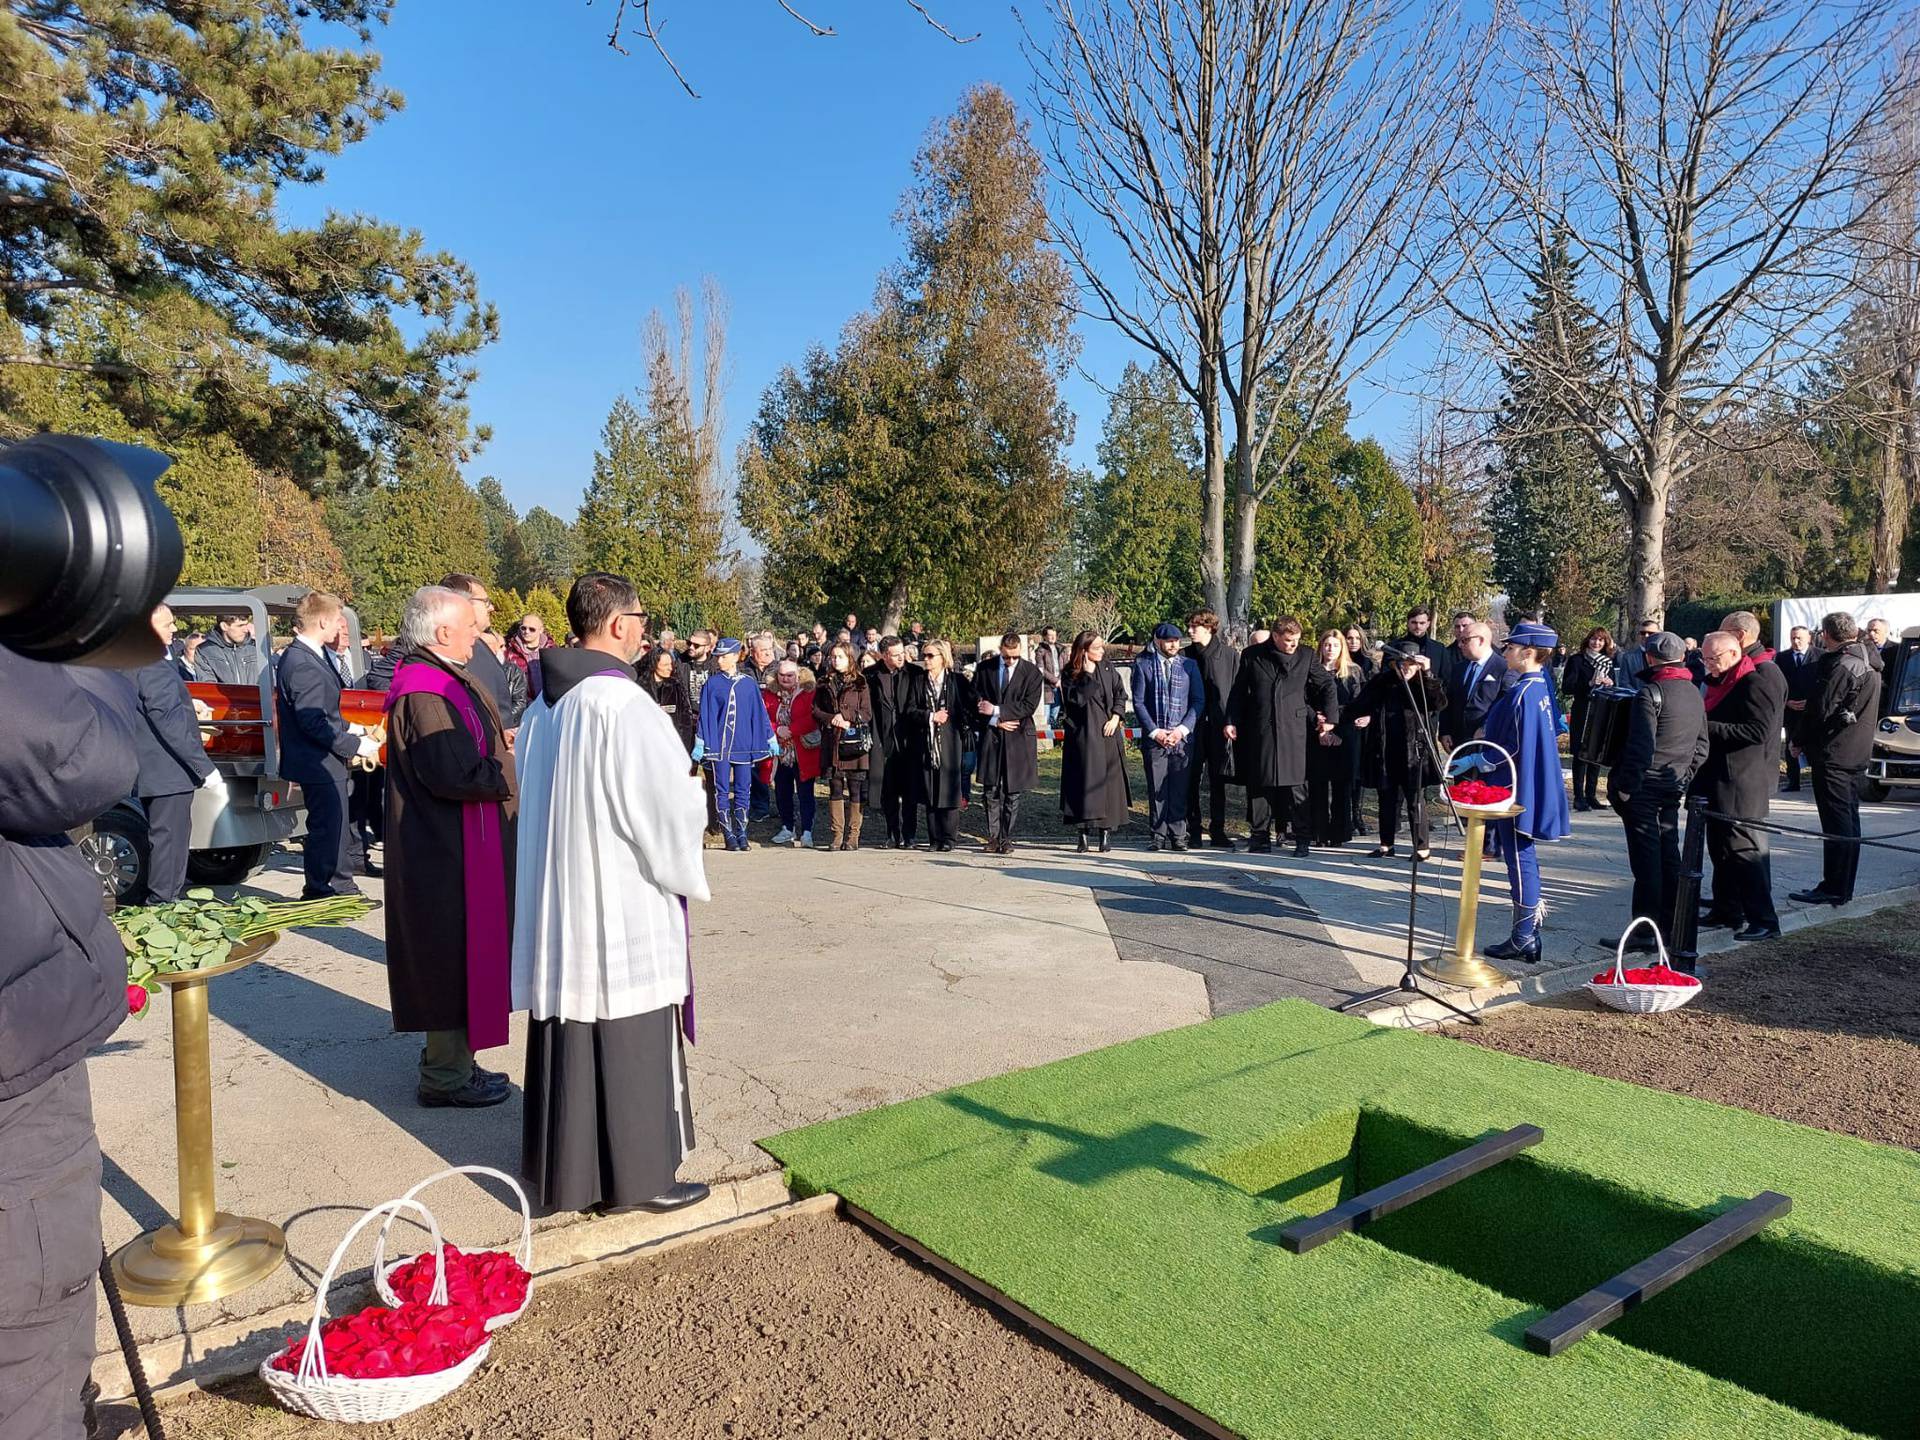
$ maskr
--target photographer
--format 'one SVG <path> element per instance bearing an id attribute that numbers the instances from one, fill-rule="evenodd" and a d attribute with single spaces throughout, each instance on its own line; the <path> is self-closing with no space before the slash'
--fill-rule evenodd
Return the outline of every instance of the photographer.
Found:
<path id="1" fill-rule="evenodd" d="M 92 1118 L 85 1054 L 109 1037 L 127 1013 L 125 951 L 103 908 L 98 879 L 65 836 L 134 790 L 137 771 L 133 690 L 122 676 L 37 663 L 0 648 L 0 910 L 7 915 L 9 942 L 0 948 L 0 1440 L 67 1440 L 82 1434 L 82 1392 L 94 1355 L 95 1275 L 101 1256 L 100 1199 L 102 1163 Z"/>

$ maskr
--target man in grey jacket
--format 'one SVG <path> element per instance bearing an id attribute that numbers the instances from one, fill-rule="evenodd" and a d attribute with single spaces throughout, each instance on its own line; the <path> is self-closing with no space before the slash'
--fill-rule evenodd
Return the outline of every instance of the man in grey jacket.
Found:
<path id="1" fill-rule="evenodd" d="M 194 656 L 194 678 L 197 682 L 239 685 L 258 685 L 263 666 L 262 653 L 256 641 L 253 620 L 246 611 L 233 611 L 218 616 L 212 629 Z"/>

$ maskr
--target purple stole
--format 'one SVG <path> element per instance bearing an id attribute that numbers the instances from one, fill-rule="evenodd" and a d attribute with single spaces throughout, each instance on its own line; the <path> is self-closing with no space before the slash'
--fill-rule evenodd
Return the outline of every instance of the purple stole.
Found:
<path id="1" fill-rule="evenodd" d="M 468 1045 L 477 1051 L 507 1044 L 511 996 L 510 933 L 505 886 L 503 835 L 497 800 L 475 800 L 462 803 L 463 871 L 465 896 Z M 457 678 L 429 660 L 416 660 L 400 665 L 387 696 L 387 711 L 406 694 L 433 694 L 447 701 L 467 726 L 483 756 L 492 755 L 487 727 L 473 696 Z"/>

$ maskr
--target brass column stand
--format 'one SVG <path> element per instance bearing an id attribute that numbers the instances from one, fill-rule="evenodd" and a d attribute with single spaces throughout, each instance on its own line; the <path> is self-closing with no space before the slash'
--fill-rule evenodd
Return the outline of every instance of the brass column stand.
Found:
<path id="1" fill-rule="evenodd" d="M 1500 984 L 1510 977 L 1478 957 L 1476 949 L 1477 914 L 1486 824 L 1490 820 L 1510 819 L 1522 813 L 1523 807 L 1511 804 L 1498 811 L 1460 805 L 1456 807 L 1465 827 L 1462 862 L 1462 887 L 1452 948 L 1424 965 L 1426 975 L 1449 984 L 1468 988 Z"/>
<path id="2" fill-rule="evenodd" d="M 215 1200 L 207 982 L 262 957 L 278 936 L 268 935 L 237 947 L 225 963 L 199 971 L 156 977 L 170 988 L 173 1031 L 179 1218 L 126 1244 L 112 1258 L 112 1270 L 125 1300 L 142 1306 L 171 1307 L 212 1301 L 244 1289 L 269 1275 L 285 1261 L 285 1240 L 280 1228 L 264 1220 L 233 1216 L 217 1210 Z"/>

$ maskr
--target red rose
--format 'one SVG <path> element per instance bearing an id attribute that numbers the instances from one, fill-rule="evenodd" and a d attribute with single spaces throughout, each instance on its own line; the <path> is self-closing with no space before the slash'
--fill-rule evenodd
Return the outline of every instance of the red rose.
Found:
<path id="1" fill-rule="evenodd" d="M 126 998 L 129 1015 L 139 1015 L 146 1007 L 149 1000 L 149 993 L 144 986 L 128 983 Z"/>

